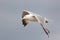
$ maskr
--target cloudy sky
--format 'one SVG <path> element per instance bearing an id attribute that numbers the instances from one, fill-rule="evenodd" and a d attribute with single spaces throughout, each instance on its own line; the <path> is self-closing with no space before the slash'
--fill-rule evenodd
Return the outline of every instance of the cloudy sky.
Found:
<path id="1" fill-rule="evenodd" d="M 0 40 L 60 40 L 60 0 L 0 0 Z M 24 29 L 24 25 L 23 27 L 21 20 L 21 16 L 22 12 L 24 9 L 34 12 L 34 13 L 39 14 L 48 18 L 48 19 L 52 19 L 53 21 L 54 22 L 50 22 L 47 27 L 50 31 L 49 37 L 50 35 L 49 39 L 47 36 L 44 32 L 40 25 L 37 23 L 29 23 Z"/>

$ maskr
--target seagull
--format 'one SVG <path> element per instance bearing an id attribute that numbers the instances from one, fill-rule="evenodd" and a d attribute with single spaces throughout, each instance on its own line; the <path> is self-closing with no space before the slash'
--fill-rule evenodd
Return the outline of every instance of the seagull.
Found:
<path id="1" fill-rule="evenodd" d="M 37 14 L 26 10 L 23 10 L 22 13 L 22 23 L 24 26 L 25 28 L 26 26 L 29 22 L 35 22 L 39 23 L 46 34 L 46 36 L 47 34 L 49 38 L 49 34 L 50 32 L 46 27 L 45 29 L 45 24 L 47 24 L 49 22 L 47 18 Z"/>

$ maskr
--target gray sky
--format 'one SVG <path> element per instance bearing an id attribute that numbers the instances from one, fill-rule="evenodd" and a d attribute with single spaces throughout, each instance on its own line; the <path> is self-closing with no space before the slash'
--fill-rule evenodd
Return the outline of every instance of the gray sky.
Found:
<path id="1" fill-rule="evenodd" d="M 0 0 L 0 40 L 60 40 L 60 17 L 59 19 L 60 15 L 60 0 Z M 50 22 L 47 27 L 50 31 L 51 33 L 50 32 L 50 37 L 48 38 L 46 34 L 45 34 L 43 30 L 38 23 L 30 23 L 24 28 L 21 21 L 21 17 L 22 11 L 25 9 L 31 11 L 46 17 L 53 20 L 55 22 Z"/>

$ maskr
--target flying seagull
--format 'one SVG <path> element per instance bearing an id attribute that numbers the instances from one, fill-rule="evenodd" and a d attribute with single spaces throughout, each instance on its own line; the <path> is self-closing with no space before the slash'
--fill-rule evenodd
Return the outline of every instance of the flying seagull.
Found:
<path id="1" fill-rule="evenodd" d="M 36 22 L 40 24 L 46 34 L 46 36 L 47 34 L 49 38 L 49 34 L 50 32 L 46 27 L 45 29 L 45 24 L 47 24 L 49 22 L 47 18 L 42 16 L 29 11 L 25 10 L 23 10 L 22 15 L 22 23 L 24 26 L 25 28 L 26 26 L 29 22 Z"/>

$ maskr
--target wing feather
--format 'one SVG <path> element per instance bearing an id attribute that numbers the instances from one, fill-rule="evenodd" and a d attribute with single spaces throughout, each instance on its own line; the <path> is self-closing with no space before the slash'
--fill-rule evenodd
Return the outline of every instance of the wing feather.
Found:
<path id="1" fill-rule="evenodd" d="M 22 23 L 24 26 L 24 27 L 28 24 L 26 20 L 24 19 L 23 18 Z"/>
<path id="2" fill-rule="evenodd" d="M 37 19 L 43 29 L 46 34 L 46 36 L 47 34 L 49 38 L 49 35 L 50 31 L 46 28 L 44 27 L 45 23 L 44 25 L 44 18 L 43 20 L 40 18 L 39 18 L 36 16 Z"/>
<path id="3" fill-rule="evenodd" d="M 46 34 L 46 36 L 47 34 L 49 38 L 49 34 L 50 32 L 47 28 L 43 28 L 45 27 L 41 24 L 40 24 Z"/>
<path id="4" fill-rule="evenodd" d="M 29 13 L 25 11 L 23 11 L 22 16 L 22 18 L 26 15 L 30 14 Z"/>

